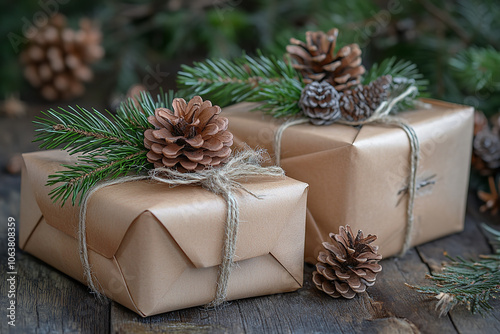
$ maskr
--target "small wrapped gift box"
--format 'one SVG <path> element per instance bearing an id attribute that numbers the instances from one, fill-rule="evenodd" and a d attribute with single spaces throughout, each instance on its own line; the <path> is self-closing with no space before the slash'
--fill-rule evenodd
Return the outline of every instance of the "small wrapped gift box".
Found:
<path id="1" fill-rule="evenodd" d="M 209 303 L 215 296 L 218 266 L 221 262 L 221 253 L 226 216 L 226 202 L 220 197 L 200 187 L 190 186 L 171 187 L 150 181 L 136 181 L 105 187 L 96 192 L 89 201 L 87 209 L 86 231 L 90 265 L 100 288 L 107 296 L 143 316 L 147 316 L 165 312 Z M 228 284 L 227 300 L 298 290 L 303 283 L 303 262 L 307 184 L 286 177 L 280 178 L 254 178 L 242 183 L 246 189 L 261 198 L 256 198 L 243 191 L 238 193 L 240 221 L 235 254 L 236 264 L 232 270 Z M 20 245 L 22 249 L 79 281 L 84 282 L 77 237 L 79 208 L 68 203 L 62 207 L 49 198 L 50 187 L 45 186 L 48 175 L 62 169 L 61 164 L 72 164 L 76 160 L 61 150 L 23 154 L 25 165 L 22 174 Z"/>
<path id="2" fill-rule="evenodd" d="M 307 208 L 305 261 L 314 263 L 322 241 L 326 241 L 329 233 L 338 231 L 340 225 L 349 224 L 355 230 L 363 230 L 377 235 L 381 253 L 385 257 L 398 254 L 403 248 L 407 224 L 408 184 L 410 172 L 410 142 L 405 132 L 399 127 L 377 124 L 354 127 L 346 125 L 315 126 L 310 124 L 294 125 L 286 129 L 281 140 L 281 164 L 287 175 L 310 185 Z M 426 99 L 427 108 L 399 113 L 397 117 L 405 120 L 413 127 L 420 142 L 420 161 L 417 171 L 417 189 L 414 205 L 414 222 L 409 237 L 413 246 L 459 231 L 463 229 L 473 129 L 473 108 Z M 260 147 L 272 152 L 275 133 L 283 121 L 263 114 L 259 111 L 250 111 L 258 106 L 250 103 L 242 103 L 224 109 L 237 144 L 245 142 L 251 147 Z"/>

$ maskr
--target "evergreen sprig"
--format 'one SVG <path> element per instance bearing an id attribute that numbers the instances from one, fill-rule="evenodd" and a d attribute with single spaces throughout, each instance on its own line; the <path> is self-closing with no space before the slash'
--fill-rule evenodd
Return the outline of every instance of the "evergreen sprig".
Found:
<path id="1" fill-rule="evenodd" d="M 500 52 L 499 52 L 491 47 L 485 48 L 478 48 L 472 47 L 457 54 L 455 57 L 451 58 L 449 63 L 458 82 L 470 93 L 475 93 L 479 91 L 486 90 L 497 93 L 500 92 Z"/>
<path id="2" fill-rule="evenodd" d="M 269 57 L 260 54 L 256 57 L 251 57 L 247 55 L 233 60 L 219 59 L 209 59 L 202 62 L 196 62 L 191 66 L 183 65 L 181 70 L 178 74 L 178 83 L 185 96 L 191 97 L 195 95 L 199 95 L 222 107 L 234 103 L 245 101 L 253 100 L 263 85 L 279 85 L 287 80 L 293 79 L 297 77 L 297 73 L 293 67 L 288 63 L 273 56 Z"/>
<path id="3" fill-rule="evenodd" d="M 478 260 L 467 260 L 461 257 L 454 258 L 448 257 L 451 262 L 445 266 L 442 272 L 425 276 L 433 281 L 436 284 L 432 286 L 408 286 L 422 293 L 433 294 L 438 301 L 436 308 L 441 315 L 445 315 L 456 305 L 463 305 L 474 314 L 477 313 L 483 313 L 492 309 L 490 302 L 490 298 L 495 298 L 499 295 L 500 289 L 500 252 L 498 249 L 494 255 L 480 255 Z M 485 229 L 494 235 L 493 239 L 496 244 L 500 243 L 500 232 L 494 230 L 486 227 Z"/>
<path id="4" fill-rule="evenodd" d="M 286 62 L 273 57 L 268 57 L 260 54 L 256 57 L 244 56 L 231 61 L 226 59 L 208 60 L 201 62 L 195 62 L 193 66 L 183 65 L 182 70 L 178 74 L 178 83 L 184 89 L 183 93 L 187 96 L 201 95 L 210 99 L 215 103 L 222 106 L 243 101 L 262 102 L 259 109 L 276 117 L 292 116 L 299 114 L 301 110 L 298 104 L 302 90 L 305 86 L 300 75 L 291 65 L 290 61 Z M 416 86 L 420 92 L 425 91 L 428 83 L 418 71 L 416 65 L 408 61 L 398 60 L 394 57 L 385 60 L 379 64 L 374 64 L 364 77 L 363 84 L 367 84 L 383 75 L 391 75 L 395 78 L 402 78 Z M 406 98 L 403 104 L 407 108 L 415 97 Z"/>
<path id="5" fill-rule="evenodd" d="M 382 62 L 373 64 L 369 70 L 365 74 L 363 78 L 363 84 L 366 85 L 380 77 L 386 75 L 391 75 L 394 79 L 399 77 L 414 81 L 414 85 L 417 87 L 419 92 L 423 92 L 427 89 L 428 82 L 418 70 L 416 64 L 402 59 L 399 60 L 395 57 L 391 57 L 383 60 Z"/>
<path id="6" fill-rule="evenodd" d="M 248 101 L 263 102 L 259 107 L 263 112 L 268 113 L 276 117 L 294 116 L 301 113 L 301 109 L 298 104 L 304 85 L 300 79 L 296 78 L 288 78 L 288 77 L 279 82 L 266 83 L 261 85 L 259 91 Z"/>
<path id="7" fill-rule="evenodd" d="M 132 172 L 138 173 L 147 169 L 150 165 L 146 157 L 147 151 L 143 145 L 145 129 L 154 127 L 146 120 L 148 116 L 154 114 L 155 107 L 169 107 L 174 94 L 170 92 L 165 94 L 159 94 L 156 100 L 148 93 L 142 93 L 139 101 L 130 99 L 122 103 L 116 115 L 101 113 L 94 109 L 90 111 L 80 107 L 56 110 L 52 109 L 41 113 L 46 117 L 39 117 L 34 122 L 37 127 L 37 135 L 35 141 L 41 142 L 40 147 L 47 149 L 62 148 L 72 154 L 78 154 L 77 163 L 73 165 L 63 165 L 66 169 L 49 176 L 47 186 L 57 186 L 49 193 L 53 201 L 60 201 L 62 206 L 70 198 L 73 205 L 80 202 L 83 194 L 103 179 L 114 179 Z"/>

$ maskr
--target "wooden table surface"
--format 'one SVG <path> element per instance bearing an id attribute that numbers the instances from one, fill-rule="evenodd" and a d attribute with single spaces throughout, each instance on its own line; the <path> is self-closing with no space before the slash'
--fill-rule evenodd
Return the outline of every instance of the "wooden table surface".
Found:
<path id="1" fill-rule="evenodd" d="M 478 212 L 479 203 L 474 195 L 470 194 L 464 231 L 412 249 L 402 258 L 390 258 L 382 261 L 383 271 L 378 277 L 375 285 L 352 300 L 334 299 L 316 290 L 311 283 L 312 266 L 306 266 L 303 288 L 295 292 L 234 301 L 222 310 L 208 311 L 202 308 L 194 308 L 143 318 L 112 301 L 99 302 L 90 294 L 85 286 L 22 251 L 17 250 L 17 293 L 16 326 L 12 327 L 7 324 L 8 288 L 6 279 L 7 267 L 7 217 L 14 217 L 19 225 L 20 175 L 8 175 L 4 170 L 8 160 L 14 153 L 32 151 L 37 147 L 32 142 L 33 126 L 29 123 L 33 119 L 34 111 L 22 119 L 10 119 L 0 118 L 0 204 L 0 249 L 3 278 L 0 285 L 1 333 L 143 333 L 147 332 L 204 333 L 395 333 L 500 333 L 500 302 L 494 301 L 495 310 L 486 316 L 472 315 L 463 307 L 457 307 L 448 315 L 440 318 L 434 309 L 436 300 L 407 288 L 404 283 L 419 285 L 429 283 L 424 277 L 427 273 L 439 270 L 447 252 L 453 256 L 476 257 L 480 254 L 489 254 L 492 250 L 479 226 L 479 222 L 488 222 L 500 229 L 500 220 Z"/>

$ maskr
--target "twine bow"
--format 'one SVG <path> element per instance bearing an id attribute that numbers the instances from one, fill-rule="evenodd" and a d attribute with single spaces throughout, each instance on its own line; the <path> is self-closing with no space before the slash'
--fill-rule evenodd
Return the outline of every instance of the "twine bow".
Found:
<path id="1" fill-rule="evenodd" d="M 409 95 L 414 94 L 418 91 L 416 87 L 412 85 L 403 92 L 390 100 L 382 102 L 380 105 L 369 118 L 359 121 L 338 120 L 336 123 L 354 126 L 368 124 L 382 124 L 398 126 L 405 132 L 408 137 L 410 144 L 410 172 L 408 190 L 409 197 L 407 207 L 407 220 L 404 243 L 399 256 L 403 256 L 410 247 L 414 221 L 413 210 L 417 187 L 416 177 L 419 161 L 419 157 L 420 147 L 418 138 L 413 128 L 402 119 L 388 115 L 394 106 Z M 293 119 L 282 124 L 275 133 L 274 143 L 275 159 L 277 167 L 281 165 L 281 142 L 284 131 L 291 126 L 308 123 L 310 119 L 304 118 Z"/>
<path id="2" fill-rule="evenodd" d="M 253 151 L 248 148 L 236 154 L 223 166 L 219 168 L 211 168 L 195 173 L 182 173 L 170 168 L 158 168 L 150 171 L 149 176 L 131 176 L 105 182 L 98 184 L 87 193 L 82 201 L 79 222 L 79 231 L 78 235 L 81 261 L 84 269 L 84 276 L 90 289 L 100 297 L 98 282 L 93 274 L 89 263 L 86 236 L 86 213 L 89 199 L 98 190 L 111 185 L 140 180 L 152 180 L 173 186 L 186 185 L 197 185 L 223 197 L 227 205 L 226 221 L 222 252 L 222 261 L 219 267 L 215 299 L 207 307 L 216 307 L 222 304 L 226 299 L 228 282 L 234 261 L 235 249 L 239 224 L 239 206 L 236 196 L 238 189 L 255 197 L 260 198 L 245 188 L 239 181 L 246 178 L 255 176 L 266 177 L 284 177 L 284 171 L 278 166 L 262 167 L 262 151 Z"/>

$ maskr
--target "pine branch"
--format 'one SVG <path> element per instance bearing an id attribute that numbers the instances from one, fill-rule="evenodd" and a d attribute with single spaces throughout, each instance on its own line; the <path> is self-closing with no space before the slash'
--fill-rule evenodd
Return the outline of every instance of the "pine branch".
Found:
<path id="1" fill-rule="evenodd" d="M 304 85 L 301 80 L 293 78 L 286 78 L 278 83 L 274 83 L 264 84 L 260 86 L 261 90 L 252 98 L 249 100 L 259 102 L 263 102 L 263 104 L 259 106 L 259 109 L 276 117 L 292 116 L 301 113 L 301 109 L 298 104 Z"/>
<path id="2" fill-rule="evenodd" d="M 231 61 L 223 59 L 211 60 L 207 60 L 203 62 L 195 62 L 192 67 L 185 65 L 182 66 L 182 70 L 178 74 L 178 84 L 184 89 L 183 94 L 189 97 L 196 95 L 201 95 L 222 107 L 234 103 L 245 101 L 253 100 L 264 85 L 281 84 L 284 80 L 297 77 L 297 73 L 293 67 L 285 62 L 274 57 L 268 57 L 260 54 L 256 57 L 244 56 Z"/>
<path id="3" fill-rule="evenodd" d="M 73 154 L 79 154 L 76 165 L 63 165 L 66 169 L 49 176 L 47 186 L 57 186 L 50 191 L 51 200 L 60 201 L 62 206 L 70 198 L 73 205 L 82 200 L 82 195 L 100 181 L 104 179 L 112 179 L 132 173 L 139 173 L 151 167 L 146 157 L 147 151 L 143 145 L 145 129 L 154 127 L 148 122 L 147 117 L 154 114 L 154 110 L 159 107 L 171 108 L 170 102 L 174 95 L 172 92 L 158 94 L 156 100 L 148 93 L 142 93 L 138 103 L 131 98 L 120 105 L 117 116 L 100 114 L 96 109 L 91 112 L 79 107 L 67 110 L 62 108 L 58 111 L 52 110 L 43 113 L 46 117 L 37 119 L 34 123 L 38 125 L 36 141 L 41 142 L 40 148 L 52 149 L 59 147 Z"/>
<path id="4" fill-rule="evenodd" d="M 143 140 L 141 136 L 137 134 L 126 120 L 110 115 L 111 119 L 100 113 L 95 110 L 91 112 L 83 108 L 77 107 L 76 108 L 70 107 L 69 110 L 60 107 L 58 111 L 52 109 L 42 113 L 46 118 L 39 117 L 33 122 L 37 125 L 35 142 L 42 142 L 39 148 L 52 149 L 59 147 L 72 153 L 86 153 L 94 151 L 105 151 L 117 146 L 119 147 L 124 145 L 133 146 L 141 145 Z"/>
<path id="5" fill-rule="evenodd" d="M 66 169 L 50 175 L 46 186 L 58 185 L 49 194 L 54 202 L 60 201 L 63 206 L 67 200 L 71 198 L 72 205 L 81 203 L 82 196 L 100 181 L 106 179 L 113 179 L 132 173 L 138 173 L 147 169 L 148 163 L 146 158 L 147 150 L 138 148 L 128 147 L 123 147 L 120 151 L 112 152 L 107 152 L 107 156 L 87 155 L 78 158 L 78 162 L 74 165 L 63 165 Z"/>
<path id="6" fill-rule="evenodd" d="M 454 58 L 450 59 L 449 63 L 454 75 L 458 81 L 461 87 L 468 91 L 470 93 L 475 93 L 482 90 L 488 90 L 491 92 L 500 92 L 500 52 L 490 47 L 488 48 L 469 48 L 457 54 Z"/>
<path id="7" fill-rule="evenodd" d="M 107 139 L 115 142 L 129 145 L 133 145 L 131 142 L 123 139 L 117 138 L 119 137 L 108 136 L 101 133 L 93 132 L 86 131 L 63 125 L 64 124 L 57 124 L 52 126 L 53 129 L 57 131 L 61 131 L 65 132 L 78 134 L 83 136 L 86 137 L 93 137 L 97 139 Z"/>
<path id="8" fill-rule="evenodd" d="M 141 92 L 141 94 L 134 99 L 130 98 L 121 103 L 117 111 L 119 118 L 127 121 L 135 126 L 144 130 L 151 127 L 151 124 L 147 121 L 147 117 L 153 115 L 156 108 L 163 108 L 172 109 L 171 101 L 178 96 L 171 90 L 165 93 L 160 88 L 160 93 L 158 93 L 155 100 L 150 92 Z"/>
<path id="9" fill-rule="evenodd" d="M 499 295 L 500 283 L 500 250 L 493 255 L 480 255 L 478 261 L 468 260 L 459 257 L 455 259 L 448 257 L 452 262 L 445 266 L 442 273 L 426 275 L 426 278 L 433 280 L 436 285 L 430 286 L 413 286 L 406 284 L 410 287 L 421 293 L 433 294 L 438 301 L 435 310 L 439 310 L 440 316 L 447 314 L 455 305 L 463 305 L 472 313 L 482 313 L 491 310 L 492 306 L 489 302 L 490 298 L 495 298 Z M 497 243 L 500 242 L 500 233 L 496 232 L 495 239 Z"/>
<path id="10" fill-rule="evenodd" d="M 428 81 L 424 77 L 418 70 L 416 65 L 412 62 L 403 60 L 399 60 L 395 57 L 391 57 L 384 60 L 380 63 L 373 64 L 371 68 L 366 72 L 363 78 L 363 84 L 366 85 L 380 77 L 386 75 L 390 75 L 394 78 L 400 77 L 409 80 L 413 80 L 419 91 L 419 92 L 423 92 L 427 89 Z"/>
<path id="11" fill-rule="evenodd" d="M 467 45 L 469 45 L 471 41 L 471 37 L 467 31 L 451 16 L 448 10 L 441 9 L 428 0 L 417 0 L 425 9 L 437 19 L 441 21 L 453 30 L 458 37 Z"/>

